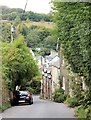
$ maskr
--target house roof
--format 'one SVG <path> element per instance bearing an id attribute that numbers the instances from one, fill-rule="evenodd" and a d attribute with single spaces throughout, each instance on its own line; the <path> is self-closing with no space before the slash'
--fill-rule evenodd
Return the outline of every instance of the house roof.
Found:
<path id="1" fill-rule="evenodd" d="M 36 57 L 39 61 L 42 57 L 43 56 L 36 56 Z"/>
<path id="2" fill-rule="evenodd" d="M 48 56 L 46 56 L 46 60 L 50 62 L 51 60 L 57 56 L 57 53 L 56 52 L 52 52 L 52 54 Z"/>
<path id="3" fill-rule="evenodd" d="M 58 59 L 58 60 L 52 63 L 52 67 L 53 66 L 59 69 L 60 67 L 60 59 Z"/>
<path id="4" fill-rule="evenodd" d="M 36 56 L 37 61 L 38 60 L 41 60 L 42 57 L 43 60 L 43 56 Z"/>
<path id="5" fill-rule="evenodd" d="M 52 59 L 49 63 L 50 66 L 53 66 L 59 69 L 60 67 L 60 59 L 57 55 L 56 57 Z"/>

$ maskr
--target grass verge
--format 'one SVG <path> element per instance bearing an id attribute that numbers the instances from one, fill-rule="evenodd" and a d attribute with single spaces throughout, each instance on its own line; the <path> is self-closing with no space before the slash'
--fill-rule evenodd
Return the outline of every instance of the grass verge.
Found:
<path id="1" fill-rule="evenodd" d="M 1 105 L 0 106 L 0 111 L 2 112 L 11 107 L 10 103 L 8 102 L 9 103 L 4 103 Z"/>

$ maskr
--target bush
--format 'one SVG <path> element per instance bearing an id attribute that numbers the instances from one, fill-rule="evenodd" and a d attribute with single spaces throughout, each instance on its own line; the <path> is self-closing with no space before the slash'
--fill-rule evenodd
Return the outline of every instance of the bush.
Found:
<path id="1" fill-rule="evenodd" d="M 56 90 L 53 94 L 53 101 L 56 102 L 60 103 L 64 102 L 65 98 L 66 100 L 66 95 L 64 93 L 63 89 L 60 89 Z"/>
<path id="2" fill-rule="evenodd" d="M 38 87 L 37 86 L 34 90 L 34 94 L 40 94 L 40 88 Z"/>
<path id="3" fill-rule="evenodd" d="M 85 111 L 87 115 L 88 120 L 91 120 L 91 105 L 88 105 L 86 109 L 85 110 Z"/>
<path id="4" fill-rule="evenodd" d="M 86 117 L 87 115 L 83 106 L 79 106 L 75 108 L 75 112 L 77 117 L 80 118 L 88 118 Z"/>
<path id="5" fill-rule="evenodd" d="M 34 94 L 34 89 L 30 87 L 26 89 L 28 89 L 28 92 L 29 90 L 31 94 Z"/>
<path id="6" fill-rule="evenodd" d="M 80 119 L 81 118 L 86 118 L 87 120 L 91 120 L 91 105 L 88 105 L 85 109 L 85 107 L 81 105 L 82 106 L 79 106 L 75 108 L 75 112 L 76 116 Z"/>
<path id="7" fill-rule="evenodd" d="M 57 102 L 62 103 L 60 102 L 64 102 L 65 98 L 66 97 L 62 94 L 58 97 Z"/>
<path id="8" fill-rule="evenodd" d="M 30 85 L 31 86 L 33 90 L 33 94 L 40 94 L 41 81 L 40 83 L 41 76 L 39 76 L 41 75 L 37 76 L 34 78 L 33 79 Z"/>
<path id="9" fill-rule="evenodd" d="M 68 103 L 70 107 L 74 107 L 79 105 L 79 103 L 77 99 L 75 98 L 67 98 L 67 103 Z"/>
<path id="10" fill-rule="evenodd" d="M 31 92 L 29 93 L 36 94 L 40 94 L 40 88 L 38 87 L 34 88 L 30 87 L 26 88 Z"/>

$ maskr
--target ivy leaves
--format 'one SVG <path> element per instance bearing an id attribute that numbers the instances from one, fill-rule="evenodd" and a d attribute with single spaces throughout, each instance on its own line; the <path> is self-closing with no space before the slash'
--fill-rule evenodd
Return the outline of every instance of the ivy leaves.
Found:
<path id="1" fill-rule="evenodd" d="M 62 48 L 64 56 L 68 63 L 71 68 L 71 70 L 75 73 L 79 75 L 77 76 L 82 75 L 84 78 L 85 82 L 88 87 L 89 92 L 88 93 L 91 100 L 91 26 L 90 28 L 91 20 L 90 10 L 91 8 L 91 3 L 85 2 L 71 2 L 73 3 L 67 2 L 53 2 L 54 7 L 53 18 L 54 16 L 54 21 L 56 25 L 56 32 L 57 36 L 59 39 L 59 41 L 62 46 Z"/>
<path id="2" fill-rule="evenodd" d="M 90 5 L 86 3 L 69 3 L 71 2 L 65 3 L 61 3 L 54 2 L 54 7 L 56 10 L 57 11 L 53 13 L 54 15 L 54 22 L 56 23 L 58 35 L 59 39 L 60 39 L 60 43 L 63 44 L 63 49 L 64 55 L 70 65 L 71 65 L 72 69 L 75 73 L 79 73 L 79 75 L 83 71 L 85 75 L 86 70 L 85 72 L 84 70 L 86 69 L 87 70 L 87 64 L 89 55 L 88 54 L 89 34 L 90 36 L 89 22 L 90 24 L 89 17 L 89 9 Z M 84 65 L 85 63 L 86 65 Z"/>

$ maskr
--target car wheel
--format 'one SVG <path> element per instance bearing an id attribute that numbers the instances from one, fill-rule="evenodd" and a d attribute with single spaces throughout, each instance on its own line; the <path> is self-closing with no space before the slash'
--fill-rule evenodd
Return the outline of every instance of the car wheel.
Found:
<path id="1" fill-rule="evenodd" d="M 29 101 L 29 105 L 33 104 L 33 101 Z"/>
<path id="2" fill-rule="evenodd" d="M 33 101 L 30 103 L 33 104 Z"/>
<path id="3" fill-rule="evenodd" d="M 29 105 L 31 105 L 31 101 L 29 101 Z"/>
<path id="4" fill-rule="evenodd" d="M 10 102 L 11 106 L 14 106 L 14 102 L 11 98 Z"/>
<path id="5" fill-rule="evenodd" d="M 18 100 L 14 99 L 16 100 L 13 100 L 13 106 L 15 106 L 19 104 Z"/>

